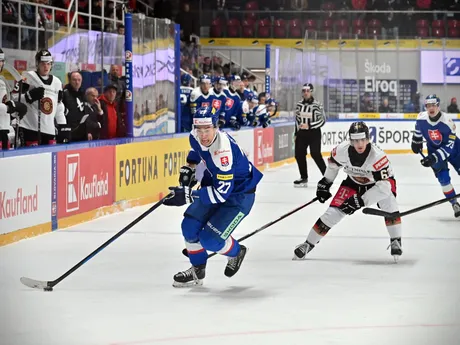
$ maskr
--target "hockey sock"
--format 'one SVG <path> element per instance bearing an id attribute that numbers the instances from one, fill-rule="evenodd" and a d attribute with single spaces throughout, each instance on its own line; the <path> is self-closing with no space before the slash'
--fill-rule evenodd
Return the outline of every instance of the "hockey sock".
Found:
<path id="1" fill-rule="evenodd" d="M 443 192 L 446 198 L 449 198 L 455 196 L 456 194 L 454 187 L 451 185 L 453 184 L 443 185 L 442 188 Z M 458 201 L 455 199 L 453 199 L 449 201 L 452 204 L 454 204 Z"/>
<path id="2" fill-rule="evenodd" d="M 186 242 L 185 243 L 189 255 L 189 259 L 192 266 L 197 266 L 201 265 L 206 264 L 208 256 L 207 252 L 202 246 L 199 242 L 194 243 Z"/>
<path id="3" fill-rule="evenodd" d="M 385 223 L 387 228 L 387 230 L 390 236 L 390 238 L 401 238 L 402 233 L 401 218 L 398 218 L 394 219 L 385 219 Z"/>
<path id="4" fill-rule="evenodd" d="M 311 230 L 307 238 L 307 241 L 311 244 L 316 245 L 327 233 L 330 229 L 330 227 L 329 227 L 323 223 L 321 219 L 318 219 L 317 221 Z"/>
<path id="5" fill-rule="evenodd" d="M 236 240 L 231 237 L 229 237 L 225 242 L 223 248 L 217 252 L 222 255 L 224 255 L 230 257 L 235 257 L 239 254 L 240 248 L 240 246 L 237 240 Z"/>

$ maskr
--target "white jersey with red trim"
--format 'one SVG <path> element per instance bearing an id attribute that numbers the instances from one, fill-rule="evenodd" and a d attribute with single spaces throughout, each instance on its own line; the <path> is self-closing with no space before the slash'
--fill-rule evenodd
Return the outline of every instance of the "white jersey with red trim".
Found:
<path id="1" fill-rule="evenodd" d="M 44 87 L 44 96 L 41 100 L 32 103 L 24 102 L 27 107 L 27 113 L 20 122 L 20 127 L 38 132 L 38 112 L 40 106 L 40 132 L 54 136 L 56 132 L 54 120 L 59 124 L 66 124 L 65 112 L 65 108 L 62 102 L 59 101 L 59 92 L 62 91 L 62 82 L 56 77 L 49 75 L 49 78 L 52 78 L 51 82 L 46 84 L 43 81 L 35 71 L 25 71 L 23 74 L 24 83 L 28 85 L 28 90 L 24 91 L 29 91 L 37 87 Z"/>
<path id="2" fill-rule="evenodd" d="M 326 171 L 325 176 L 328 180 L 333 181 L 336 177 L 340 168 L 343 168 L 344 172 L 356 183 L 362 185 L 376 184 L 375 173 L 384 171 L 384 175 L 378 180 L 390 178 L 394 176 L 393 170 L 390 162 L 385 152 L 373 143 L 370 143 L 370 150 L 365 160 L 361 166 L 353 165 L 350 155 L 351 150 L 355 151 L 348 141 L 344 141 L 332 150 L 328 166 L 328 171 Z"/>

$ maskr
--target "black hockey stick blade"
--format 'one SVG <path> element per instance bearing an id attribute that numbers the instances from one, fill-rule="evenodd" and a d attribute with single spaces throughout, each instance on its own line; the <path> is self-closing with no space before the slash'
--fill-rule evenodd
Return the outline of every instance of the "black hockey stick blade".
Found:
<path id="1" fill-rule="evenodd" d="M 244 236 L 236 241 L 241 242 L 254 235 L 262 231 L 275 224 L 293 214 L 312 204 L 318 200 L 318 198 L 316 197 L 310 201 L 283 215 L 278 218 L 277 219 L 266 224 L 260 228 Z M 188 252 L 186 248 L 182 249 L 182 254 L 187 257 L 188 257 Z M 215 256 L 218 253 L 213 253 L 208 256 L 208 258 Z"/>
<path id="2" fill-rule="evenodd" d="M 378 209 L 368 208 L 364 208 L 363 211 L 364 214 L 382 216 L 388 218 L 393 219 L 406 216 L 429 208 L 434 207 L 458 198 L 460 197 L 460 193 L 456 195 L 448 198 L 444 198 L 428 204 L 423 205 L 413 209 L 403 212 L 398 212 L 392 213 L 383 211 Z"/>
<path id="3" fill-rule="evenodd" d="M 123 234 L 133 227 L 138 223 L 163 204 L 163 202 L 172 194 L 169 194 L 163 198 L 125 227 L 104 243 L 82 260 L 58 278 L 52 281 L 41 281 L 32 279 L 25 277 L 20 278 L 21 283 L 28 287 L 41 290 L 48 291 L 52 291 L 54 287 L 71 274 L 108 246 Z"/>

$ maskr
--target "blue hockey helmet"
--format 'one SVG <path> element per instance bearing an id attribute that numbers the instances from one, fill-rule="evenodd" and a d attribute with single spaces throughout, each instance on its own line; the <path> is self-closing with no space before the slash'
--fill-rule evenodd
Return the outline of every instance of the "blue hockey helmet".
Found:
<path id="1" fill-rule="evenodd" d="M 205 74 L 201 76 L 200 75 L 199 81 L 200 79 L 200 83 L 207 83 L 211 84 L 212 80 L 210 76 Z"/>
<path id="2" fill-rule="evenodd" d="M 194 126 L 205 125 L 212 125 L 216 127 L 218 122 L 218 118 L 217 109 L 216 109 L 212 107 L 201 107 L 197 108 L 195 113 L 193 117 L 193 124 Z"/>
<path id="3" fill-rule="evenodd" d="M 228 80 L 224 77 L 222 76 L 218 78 L 218 83 L 224 85 L 224 86 L 228 85 Z"/>
<path id="4" fill-rule="evenodd" d="M 440 104 L 440 98 L 435 95 L 437 94 L 431 94 L 427 96 L 425 100 L 425 105 L 432 104 L 439 106 Z"/>
<path id="5" fill-rule="evenodd" d="M 188 74 L 183 74 L 181 77 L 181 85 L 185 86 L 189 86 L 192 79 L 190 75 Z"/>

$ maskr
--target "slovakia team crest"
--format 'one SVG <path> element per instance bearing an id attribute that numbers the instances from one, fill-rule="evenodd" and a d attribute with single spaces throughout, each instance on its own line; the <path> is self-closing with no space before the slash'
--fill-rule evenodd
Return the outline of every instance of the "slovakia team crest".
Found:
<path id="1" fill-rule="evenodd" d="M 220 158 L 221 164 L 224 168 L 225 167 L 229 166 L 229 160 L 228 156 L 224 156 Z"/>
<path id="2" fill-rule="evenodd" d="M 437 129 L 433 130 L 428 130 L 428 133 L 431 140 L 434 144 L 438 145 L 442 143 L 442 139 L 443 139 L 441 132 Z"/>

